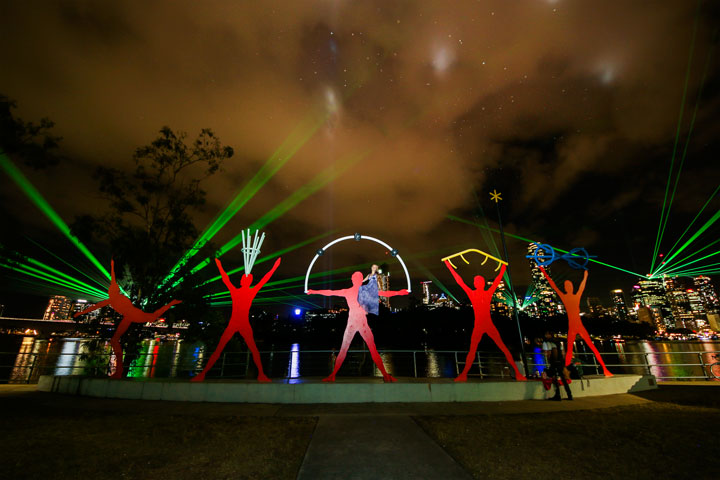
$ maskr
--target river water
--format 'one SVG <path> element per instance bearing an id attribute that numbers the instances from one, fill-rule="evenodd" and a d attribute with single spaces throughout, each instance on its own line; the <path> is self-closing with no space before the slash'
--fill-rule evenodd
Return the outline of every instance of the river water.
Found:
<path id="1" fill-rule="evenodd" d="M 115 360 L 108 342 L 91 352 L 89 339 L 60 337 L 41 339 L 29 336 L 0 335 L 0 383 L 35 383 L 40 375 L 89 375 L 104 376 L 113 372 Z M 712 363 L 714 354 L 720 355 L 720 341 L 615 341 L 595 343 L 610 370 L 615 373 L 653 373 L 659 380 L 681 378 L 707 378 L 706 370 L 700 365 Z M 174 340 L 170 341 L 148 339 L 143 342 L 137 356 L 128 365 L 128 376 L 136 378 L 188 378 L 201 370 L 209 353 L 203 345 Z M 385 368 L 394 376 L 409 377 L 453 378 L 463 366 L 466 351 L 445 351 L 425 349 L 416 351 L 400 350 L 385 350 L 381 355 Z M 286 351 L 261 352 L 263 367 L 270 377 L 287 379 L 290 383 L 300 381 L 304 377 L 325 377 L 331 372 L 336 354 L 334 350 L 303 350 L 299 344 L 291 344 Z M 248 352 L 225 352 L 207 377 L 252 378 L 257 374 Z M 488 349 L 477 356 L 481 369 L 474 365 L 469 374 L 479 377 L 499 377 L 510 376 L 510 370 L 501 352 Z M 339 372 L 340 376 L 382 376 L 366 350 L 351 350 Z M 582 363 L 584 375 L 600 373 L 595 367 L 594 358 L 585 345 L 577 344 L 575 352 Z M 535 369 L 533 362 L 536 356 L 527 350 L 530 371 Z"/>

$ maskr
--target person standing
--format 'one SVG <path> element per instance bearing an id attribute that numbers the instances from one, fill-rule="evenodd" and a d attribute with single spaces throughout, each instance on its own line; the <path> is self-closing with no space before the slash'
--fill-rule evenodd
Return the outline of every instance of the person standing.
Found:
<path id="1" fill-rule="evenodd" d="M 561 401 L 560 384 L 561 382 L 567 395 L 567 400 L 574 400 L 568 382 L 568 377 L 564 373 L 564 366 L 559 351 L 557 343 L 550 332 L 546 332 L 542 347 L 543 352 L 549 365 L 546 371 L 547 376 L 552 380 L 555 385 L 555 395 L 549 400 Z"/>

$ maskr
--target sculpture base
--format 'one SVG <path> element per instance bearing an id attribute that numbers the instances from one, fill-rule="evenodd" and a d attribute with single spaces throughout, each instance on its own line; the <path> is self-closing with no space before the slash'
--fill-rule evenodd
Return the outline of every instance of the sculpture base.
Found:
<path id="1" fill-rule="evenodd" d="M 104 398 L 207 402 L 291 404 L 415 402 L 467 402 L 490 401 L 542 400 L 553 394 L 555 389 L 546 391 L 540 381 L 530 380 L 526 382 L 481 380 L 470 379 L 467 383 L 457 383 L 450 379 L 399 378 L 396 383 L 383 383 L 381 378 L 339 378 L 335 383 L 323 383 L 320 378 L 287 379 L 275 380 L 271 383 L 262 383 L 246 380 L 210 380 L 199 383 L 172 379 L 117 380 L 69 376 L 41 376 L 37 388 L 40 391 Z M 617 375 L 609 378 L 601 376 L 586 377 L 582 380 L 574 380 L 570 386 L 574 397 L 594 396 L 634 392 L 658 388 L 653 375 Z"/>

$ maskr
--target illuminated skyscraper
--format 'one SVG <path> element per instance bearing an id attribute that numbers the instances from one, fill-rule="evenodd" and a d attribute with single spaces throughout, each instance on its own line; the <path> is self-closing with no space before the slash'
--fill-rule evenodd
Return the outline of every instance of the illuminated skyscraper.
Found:
<path id="1" fill-rule="evenodd" d="M 624 295 L 622 289 L 616 289 L 611 292 L 611 298 L 619 319 L 625 321 L 629 320 L 629 314 Z"/>
<path id="2" fill-rule="evenodd" d="M 71 299 L 64 296 L 56 295 L 51 297 L 43 317 L 43 320 L 64 320 L 69 318 L 72 305 Z"/>
<path id="3" fill-rule="evenodd" d="M 493 295 L 491 303 L 491 312 L 508 317 L 511 315 L 511 308 L 507 296 L 509 294 L 506 289 L 506 285 L 504 281 L 501 281 L 498 285 L 498 287 Z M 493 282 L 488 281 L 486 287 L 489 289 Z"/>
<path id="4" fill-rule="evenodd" d="M 529 261 L 532 281 L 534 285 L 535 296 L 538 298 L 534 305 L 537 309 L 538 316 L 545 316 L 565 313 L 564 306 L 542 273 L 534 260 L 530 257 Z M 538 244 L 532 243 L 528 245 L 527 256 L 534 256 Z M 549 267 L 544 267 L 549 276 L 551 272 Z M 531 311 L 529 308 L 525 311 Z"/>
<path id="5" fill-rule="evenodd" d="M 432 281 L 423 281 L 422 283 L 421 281 L 423 296 L 423 304 L 425 305 L 429 305 L 430 303 L 430 290 L 429 288 L 432 283 Z"/>
<path id="6" fill-rule="evenodd" d="M 711 282 L 711 278 L 706 276 L 699 276 L 692 279 L 698 293 L 701 295 L 705 309 L 707 313 L 720 313 L 720 302 L 717 294 Z"/>
<path id="7" fill-rule="evenodd" d="M 641 305 L 649 308 L 652 313 L 654 322 L 659 327 L 674 327 L 674 320 L 666 294 L 665 286 L 662 280 L 652 279 L 640 279 L 633 288 L 632 296 L 633 300 L 638 302 Z"/>
<path id="8" fill-rule="evenodd" d="M 605 315 L 605 309 L 602 305 L 600 299 L 596 297 L 587 297 L 586 301 L 590 314 L 596 316 Z"/>

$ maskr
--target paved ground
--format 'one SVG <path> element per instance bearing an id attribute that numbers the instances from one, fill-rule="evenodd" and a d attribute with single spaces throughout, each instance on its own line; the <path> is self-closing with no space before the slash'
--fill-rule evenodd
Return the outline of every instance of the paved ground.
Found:
<path id="1" fill-rule="evenodd" d="M 662 402 L 718 408 L 715 392 L 720 382 L 678 382 L 663 385 L 660 389 L 641 393 L 579 398 L 573 401 L 556 402 L 536 400 L 505 402 L 345 404 L 307 405 L 229 404 L 194 403 L 90 398 L 37 392 L 34 385 L 0 385 L 0 403 L 6 411 L 13 411 L 13 407 L 21 405 L 34 411 L 53 410 L 67 410 L 70 415 L 85 413 L 97 414 L 128 415 L 136 413 L 194 417 L 317 417 L 318 421 L 298 473 L 298 479 L 342 479 L 424 478 L 463 479 L 471 478 L 467 471 L 421 428 L 413 417 L 460 416 L 477 417 L 551 413 L 590 410 L 598 412 L 608 408 L 639 406 Z"/>
<path id="2" fill-rule="evenodd" d="M 371 415 L 334 415 L 320 417 L 298 476 L 298 480 L 375 479 L 427 479 L 470 480 L 470 475 L 414 422 L 408 415 L 381 416 Z"/>

